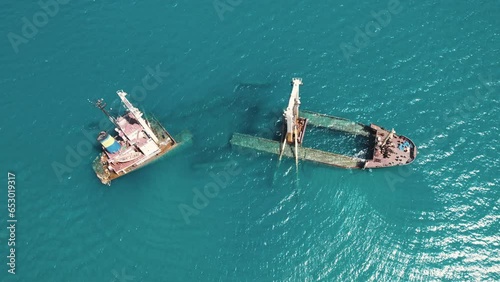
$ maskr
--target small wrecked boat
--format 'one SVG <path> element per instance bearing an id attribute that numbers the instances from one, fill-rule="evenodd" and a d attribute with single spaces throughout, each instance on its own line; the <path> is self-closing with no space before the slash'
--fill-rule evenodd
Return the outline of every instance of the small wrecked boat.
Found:
<path id="1" fill-rule="evenodd" d="M 93 168 L 97 176 L 103 184 L 110 185 L 111 181 L 147 165 L 158 159 L 175 148 L 180 144 L 185 142 L 191 140 L 191 134 L 185 130 L 178 138 L 174 139 L 155 117 L 144 117 L 142 112 L 131 104 L 126 97 L 127 93 L 119 89 L 117 93 L 126 110 L 125 114 L 116 118 L 110 115 L 106 109 L 106 104 L 102 98 L 98 100 L 93 104 L 104 113 L 115 126 L 116 135 L 113 136 L 104 131 L 100 132 L 97 139 L 102 146 L 102 153 L 93 161 Z"/>
<path id="2" fill-rule="evenodd" d="M 356 168 L 360 169 L 379 168 L 406 165 L 413 162 L 417 154 L 417 148 L 412 140 L 402 135 L 397 135 L 394 130 L 389 131 L 382 127 L 374 124 L 366 125 L 338 117 L 307 111 L 299 111 L 300 102 L 299 89 L 303 79 L 295 78 L 292 81 L 292 90 L 287 108 L 284 112 L 284 128 L 281 135 L 281 141 L 267 139 L 235 132 L 230 141 L 231 145 L 244 147 L 260 151 L 280 155 L 295 158 L 297 165 L 299 159 L 344 168 Z M 366 150 L 366 157 L 362 158 L 309 148 L 302 146 L 307 126 L 312 127 L 325 128 L 334 131 L 367 137 L 369 141 Z"/>

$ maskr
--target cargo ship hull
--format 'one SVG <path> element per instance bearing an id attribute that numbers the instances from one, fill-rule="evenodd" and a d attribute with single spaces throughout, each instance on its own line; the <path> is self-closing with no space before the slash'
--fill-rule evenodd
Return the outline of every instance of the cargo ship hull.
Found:
<path id="1" fill-rule="evenodd" d="M 244 147 L 266 152 L 278 154 L 280 162 L 282 156 L 295 157 L 297 169 L 299 159 L 311 161 L 328 165 L 345 168 L 356 168 L 367 169 L 406 165 L 413 162 L 417 154 L 417 149 L 413 141 L 404 136 L 397 135 L 394 130 L 389 131 L 375 124 L 369 126 L 342 118 L 308 111 L 299 111 L 300 101 L 300 87 L 303 83 L 301 78 L 292 78 L 292 89 L 287 107 L 284 111 L 284 121 L 281 136 L 281 142 L 261 138 L 238 133 L 234 134 L 230 141 L 232 145 Z M 332 132 L 343 132 L 368 138 L 368 146 L 365 150 L 366 154 L 363 158 L 339 154 L 333 152 L 323 151 L 311 148 L 302 147 L 307 125 L 332 130 Z"/>
<path id="2" fill-rule="evenodd" d="M 366 158 L 362 158 L 314 149 L 313 148 L 301 147 L 296 157 L 300 159 L 342 168 L 355 169 L 363 169 L 380 168 L 405 165 L 412 163 L 416 157 L 417 153 L 417 149 L 413 141 L 406 137 L 401 135 L 397 135 L 394 131 L 389 131 L 375 124 L 365 125 L 361 123 L 354 122 L 347 119 L 306 111 L 301 111 L 301 116 L 307 120 L 308 126 L 326 128 L 335 131 L 339 131 L 368 138 L 370 144 L 366 150 L 367 151 Z M 253 136 L 237 133 L 235 133 L 230 141 L 231 145 L 243 147 L 274 154 L 281 154 L 288 157 L 294 157 L 292 146 L 288 145 L 280 153 L 280 142 Z"/>

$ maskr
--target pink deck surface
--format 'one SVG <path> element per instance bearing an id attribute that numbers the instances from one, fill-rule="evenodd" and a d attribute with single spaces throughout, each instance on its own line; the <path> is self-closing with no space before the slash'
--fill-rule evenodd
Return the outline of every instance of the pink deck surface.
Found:
<path id="1" fill-rule="evenodd" d="M 140 147 L 146 144 L 148 140 L 148 138 L 144 136 L 140 139 L 139 134 L 143 131 L 142 127 L 135 119 L 131 113 L 128 114 L 118 119 L 118 123 L 122 130 L 118 132 L 122 140 L 128 140 L 123 134 L 124 132 L 129 139 L 138 146 Z M 143 160 L 146 157 L 145 156 L 126 162 L 118 162 L 111 164 L 112 168 L 115 172 L 120 171 L 126 169 Z M 109 154 L 107 151 L 106 153 L 111 161 L 119 156 L 125 151 L 121 150 L 114 154 Z M 125 147 L 126 142 L 120 141 L 120 144 Z"/>

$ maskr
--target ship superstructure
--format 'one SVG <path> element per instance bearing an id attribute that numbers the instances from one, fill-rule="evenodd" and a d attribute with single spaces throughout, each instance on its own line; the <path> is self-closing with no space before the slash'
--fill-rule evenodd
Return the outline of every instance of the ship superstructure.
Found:
<path id="1" fill-rule="evenodd" d="M 287 143 L 294 146 L 294 154 L 297 164 L 299 159 L 298 155 L 299 145 L 301 145 L 303 140 L 306 127 L 307 123 L 307 119 L 303 118 L 299 116 L 300 96 L 300 87 L 303 83 L 301 78 L 293 78 L 291 83 L 292 85 L 292 89 L 287 107 L 284 112 L 284 122 L 285 130 L 282 135 L 283 137 L 282 144 L 280 152 L 280 158 L 281 158 Z"/>
<path id="2" fill-rule="evenodd" d="M 102 110 L 105 114 L 115 126 L 115 131 L 114 136 L 104 131 L 100 132 L 97 139 L 101 144 L 103 148 L 103 152 L 96 159 L 93 166 L 96 173 L 103 184 L 110 184 L 111 180 L 115 179 L 139 168 L 151 162 L 160 157 L 172 149 L 177 145 L 176 141 L 160 123 L 156 118 L 145 118 L 143 113 L 133 105 L 127 98 L 127 93 L 120 89 L 117 94 L 126 110 L 125 114 L 116 118 L 110 115 L 106 109 L 106 103 L 101 99 L 96 102 L 95 106 Z"/>

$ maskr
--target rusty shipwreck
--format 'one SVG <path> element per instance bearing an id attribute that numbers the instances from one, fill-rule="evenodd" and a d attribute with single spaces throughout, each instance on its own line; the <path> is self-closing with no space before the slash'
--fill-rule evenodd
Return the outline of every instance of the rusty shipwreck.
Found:
<path id="1" fill-rule="evenodd" d="M 97 176 L 103 184 L 109 185 L 111 181 L 147 165 L 163 156 L 175 148 L 180 144 L 190 140 L 191 136 L 189 132 L 185 131 L 175 140 L 156 118 L 152 117 L 147 117 L 128 100 L 126 91 L 118 90 L 117 94 L 126 110 L 125 114 L 116 118 L 110 115 L 106 108 L 106 104 L 101 98 L 93 104 L 102 111 L 109 119 L 115 127 L 115 131 L 114 136 L 104 131 L 99 132 L 97 139 L 102 146 L 102 153 L 93 161 L 93 168 Z"/>
<path id="2" fill-rule="evenodd" d="M 299 90 L 303 80 L 295 77 L 292 81 L 292 89 L 288 105 L 284 112 L 284 124 L 281 136 L 281 141 L 262 138 L 239 133 L 235 133 L 230 140 L 231 145 L 244 147 L 260 151 L 279 155 L 295 158 L 296 164 L 300 159 L 343 168 L 361 169 L 381 168 L 411 164 L 417 156 L 417 148 L 411 139 L 405 136 L 396 134 L 394 130 L 389 130 L 374 124 L 366 125 L 338 117 L 307 111 L 299 111 L 300 101 Z M 325 128 L 331 130 L 332 134 L 336 131 L 365 137 L 369 139 L 365 158 L 358 157 L 310 148 L 302 147 L 307 127 Z"/>

